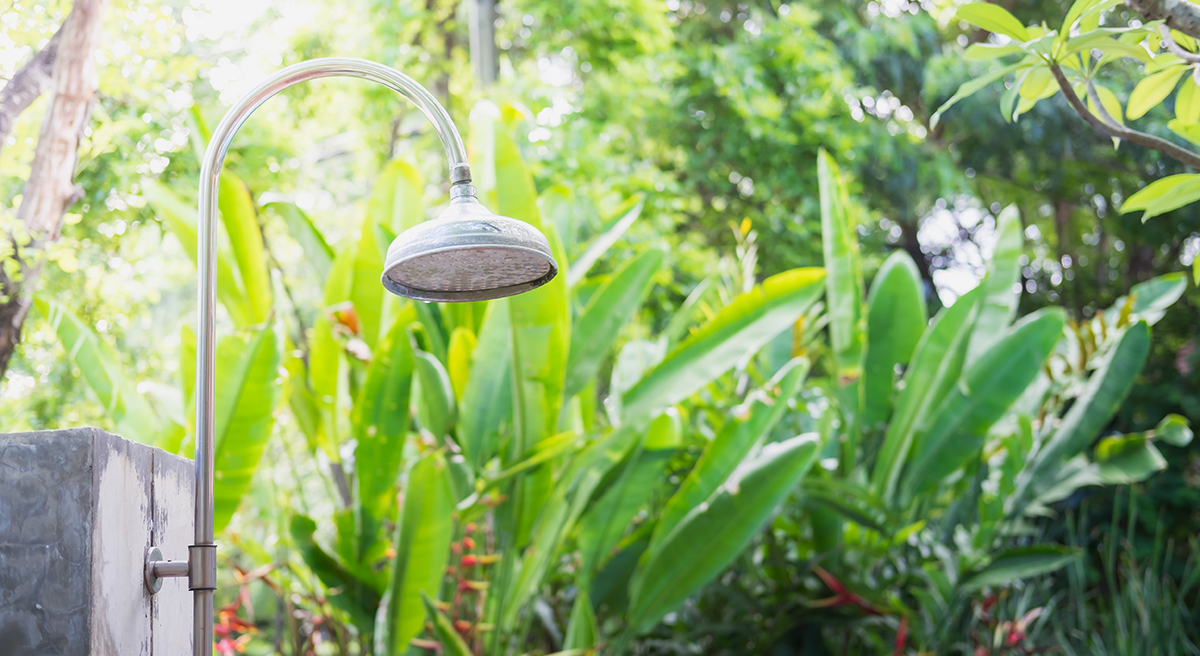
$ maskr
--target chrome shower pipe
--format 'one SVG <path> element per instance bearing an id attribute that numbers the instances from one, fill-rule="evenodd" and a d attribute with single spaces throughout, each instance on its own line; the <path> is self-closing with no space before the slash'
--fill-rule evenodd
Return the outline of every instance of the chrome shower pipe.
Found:
<path id="1" fill-rule="evenodd" d="M 410 101 L 432 122 L 447 154 L 451 186 L 469 185 L 471 176 L 462 140 L 448 113 L 427 90 L 411 78 L 387 66 L 366 60 L 346 58 L 322 58 L 299 63 L 280 70 L 239 99 L 227 112 L 210 139 L 201 167 L 199 206 L 197 367 L 196 371 L 195 532 L 194 544 L 190 546 L 187 573 L 190 589 L 194 594 L 193 655 L 212 656 L 213 609 L 212 597 L 216 584 L 216 546 L 214 542 L 214 441 L 215 327 L 218 202 L 219 177 L 226 154 L 234 135 L 255 109 L 277 93 L 298 83 L 325 77 L 352 77 L 370 80 L 391 89 Z M 158 568 L 168 575 L 171 570 Z"/>

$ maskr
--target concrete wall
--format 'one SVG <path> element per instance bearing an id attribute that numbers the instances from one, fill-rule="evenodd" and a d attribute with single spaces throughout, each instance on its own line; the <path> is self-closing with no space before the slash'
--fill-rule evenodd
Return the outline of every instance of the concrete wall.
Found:
<path id="1" fill-rule="evenodd" d="M 6 656 L 186 656 L 191 648 L 191 597 L 184 578 L 166 579 L 160 592 L 151 596 L 142 582 L 146 550 L 157 545 L 167 559 L 184 560 L 192 537 L 194 473 L 192 461 L 91 428 L 74 429 L 0 435 L 0 652 Z"/>

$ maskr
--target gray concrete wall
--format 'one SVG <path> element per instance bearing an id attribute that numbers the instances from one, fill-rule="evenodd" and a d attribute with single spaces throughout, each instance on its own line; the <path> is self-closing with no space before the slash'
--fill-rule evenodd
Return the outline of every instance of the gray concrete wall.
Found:
<path id="1" fill-rule="evenodd" d="M 0 654 L 7 656 L 158 656 L 190 654 L 191 638 L 191 597 L 184 578 L 167 579 L 159 593 L 150 595 L 141 578 L 146 553 L 151 546 L 159 547 L 167 559 L 184 559 L 192 536 L 194 473 L 192 461 L 91 428 L 0 435 Z"/>

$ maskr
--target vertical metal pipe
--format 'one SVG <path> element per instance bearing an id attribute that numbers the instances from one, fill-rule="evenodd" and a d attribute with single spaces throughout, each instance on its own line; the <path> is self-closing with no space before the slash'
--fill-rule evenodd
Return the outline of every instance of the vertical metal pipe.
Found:
<path id="1" fill-rule="evenodd" d="M 216 586 L 216 566 L 214 524 L 214 408 L 216 337 L 215 333 L 218 195 L 220 171 L 233 136 L 254 110 L 273 95 L 294 84 L 323 77 L 346 76 L 371 80 L 389 88 L 414 103 L 433 124 L 441 140 L 449 161 L 450 182 L 454 185 L 470 183 L 471 176 L 462 140 L 447 112 L 425 88 L 407 76 L 387 66 L 366 60 L 343 58 L 327 58 L 307 61 L 280 70 L 237 101 L 228 111 L 213 133 L 201 165 L 199 197 L 198 292 L 198 327 L 197 331 L 195 543 L 189 548 L 189 587 L 194 593 L 194 623 L 193 656 L 212 656 L 213 591 Z"/>

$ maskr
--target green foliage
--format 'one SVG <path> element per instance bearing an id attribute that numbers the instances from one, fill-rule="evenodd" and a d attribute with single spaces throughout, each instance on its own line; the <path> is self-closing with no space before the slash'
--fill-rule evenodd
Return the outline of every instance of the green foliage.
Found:
<path id="1" fill-rule="evenodd" d="M 906 649 L 968 654 L 1019 627 L 1077 652 L 1148 653 L 1133 631 L 1110 629 L 1118 621 L 1182 645 L 1189 592 L 1178 577 L 1101 579 L 1121 568 L 1055 549 L 1065 511 L 1136 485 L 1179 545 L 1194 531 L 1193 421 L 1197 419 L 1194 293 L 1180 269 L 1195 258 L 1194 173 L 1138 146 L 1092 137 L 1064 101 L 1051 62 L 1091 113 L 1182 143 L 1196 140 L 1200 99 L 1190 65 L 1163 51 L 1156 26 L 1114 1 L 1076 0 L 1057 31 L 1059 5 L 911 5 L 820 3 L 499 3 L 501 83 L 483 90 L 467 72 L 468 10 L 448 0 L 324 6 L 306 16 L 214 17 L 206 7 L 177 11 L 136 0 L 113 5 L 99 58 L 101 87 L 76 176 L 83 192 L 45 269 L 33 317 L 11 367 L 0 409 L 13 428 L 93 423 L 179 453 L 189 451 L 196 341 L 186 328 L 194 303 L 196 148 L 254 64 L 340 53 L 385 61 L 428 85 L 470 132 L 471 162 L 486 205 L 544 228 L 564 269 L 541 295 L 464 306 L 403 304 L 378 289 L 378 270 L 388 241 L 446 199 L 438 139 L 387 90 L 336 81 L 294 87 L 244 125 L 223 173 L 218 265 L 219 386 L 226 426 L 218 492 L 229 521 L 221 554 L 244 571 L 220 584 L 219 602 L 252 604 L 259 629 L 247 652 L 368 654 L 433 648 L 475 654 L 611 651 L 616 640 L 640 640 L 637 651 L 894 653 L 901 625 L 909 628 Z M 748 512 L 728 484 L 795 434 L 821 435 L 798 483 L 766 481 Z M 16 208 L 41 116 L 35 104 L 3 145 L 0 214 Z M 67 5 L 32 13 L 21 0 L 2 30 L 18 60 L 58 28 Z M 1130 562 L 1146 561 L 1146 525 L 1129 535 Z M 1058 624 L 1058 604 L 1095 613 L 1086 623 Z M 707 526 L 735 527 L 711 553 Z M 977 291 L 958 297 L 965 276 L 982 279 Z M 1069 544 L 1093 555 L 1093 535 Z M 631 584 L 662 586 L 631 599 Z"/>
<path id="2" fill-rule="evenodd" d="M 409 472 L 404 500 L 398 521 L 394 543 L 396 551 L 387 592 L 383 598 L 376 626 L 376 652 L 382 654 L 405 652 L 411 639 L 421 633 L 424 625 L 420 602 L 428 604 L 428 595 L 438 595 L 447 562 L 453 530 L 452 516 L 454 499 L 448 466 L 442 454 L 434 453 L 425 456 L 415 462 Z"/>

